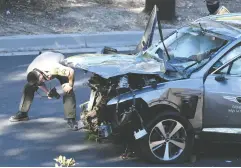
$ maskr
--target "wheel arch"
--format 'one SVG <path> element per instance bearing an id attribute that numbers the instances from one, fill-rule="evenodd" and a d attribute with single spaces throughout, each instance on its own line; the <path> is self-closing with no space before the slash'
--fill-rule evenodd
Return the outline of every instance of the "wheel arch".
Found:
<path id="1" fill-rule="evenodd" d="M 189 121 L 187 117 L 182 115 L 180 110 L 179 108 L 175 108 L 175 106 L 171 106 L 166 104 L 161 104 L 153 106 L 150 109 L 149 107 L 150 113 L 147 113 L 150 115 L 146 115 L 149 117 L 145 120 L 147 124 L 148 123 L 150 123 L 148 122 L 154 119 L 152 118 L 158 118 L 162 116 L 168 116 L 181 117 L 186 120 L 187 120 L 188 124 L 187 127 L 188 125 L 188 130 L 189 130 L 193 131 L 193 127 L 191 123 Z M 148 128 L 148 125 L 147 126 Z"/>
<path id="2" fill-rule="evenodd" d="M 153 118 L 158 116 L 167 111 L 171 111 L 176 113 L 180 113 L 180 109 L 175 104 L 171 103 L 168 103 L 166 100 L 165 102 L 163 101 L 162 103 L 156 104 L 148 107 L 148 112 L 142 112 L 142 114 L 144 117 L 144 121 L 148 122 L 149 121 L 153 119 Z"/>

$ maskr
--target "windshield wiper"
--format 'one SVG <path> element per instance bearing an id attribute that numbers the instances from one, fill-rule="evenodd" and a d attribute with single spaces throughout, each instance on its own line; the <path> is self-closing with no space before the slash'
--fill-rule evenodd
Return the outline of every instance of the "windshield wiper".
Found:
<path id="1" fill-rule="evenodd" d="M 206 31 L 205 30 L 202 26 L 200 22 L 199 25 L 202 31 Z"/>
<path id="2" fill-rule="evenodd" d="M 195 65 L 199 63 L 197 62 L 194 63 L 190 65 L 183 69 L 185 70 L 182 71 L 185 71 Z"/>
<path id="3" fill-rule="evenodd" d="M 170 59 L 170 57 L 166 47 L 164 43 L 163 32 L 162 34 L 162 29 L 160 21 L 160 19 L 156 19 L 158 20 L 158 27 L 161 39 L 162 42 L 166 53 L 168 58 L 169 61 Z"/>
<path id="4" fill-rule="evenodd" d="M 202 27 L 201 23 L 199 23 L 199 25 L 201 29 L 203 34 L 205 34 L 203 33 L 208 31 Z"/>

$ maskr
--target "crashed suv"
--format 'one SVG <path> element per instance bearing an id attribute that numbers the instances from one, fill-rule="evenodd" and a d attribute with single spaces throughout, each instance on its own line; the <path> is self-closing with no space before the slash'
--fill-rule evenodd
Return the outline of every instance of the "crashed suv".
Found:
<path id="1" fill-rule="evenodd" d="M 172 163 L 186 160 L 189 156 L 192 149 L 194 140 L 200 133 L 205 132 L 238 133 L 241 129 L 241 88 L 241 32 L 239 19 L 241 14 L 231 14 L 205 17 L 175 31 L 163 40 L 163 38 L 160 26 L 159 28 L 161 39 L 158 43 L 152 45 L 153 32 L 157 23 L 156 12 L 154 8 L 145 33 L 136 50 L 136 54 L 122 54 L 113 50 L 108 54 L 87 54 L 68 57 L 64 60 L 63 64 L 92 73 L 91 77 L 88 84 L 91 89 L 90 101 L 83 105 L 82 119 L 89 128 L 97 132 L 100 138 L 105 138 L 122 137 L 120 139 L 126 142 L 132 142 L 139 154 L 150 161 L 165 163 Z"/>

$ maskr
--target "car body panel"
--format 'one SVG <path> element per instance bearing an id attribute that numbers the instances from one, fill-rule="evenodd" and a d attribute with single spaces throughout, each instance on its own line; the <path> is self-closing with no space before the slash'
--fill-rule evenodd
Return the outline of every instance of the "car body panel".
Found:
<path id="1" fill-rule="evenodd" d="M 108 78 L 116 76 L 130 73 L 143 74 L 159 74 L 162 64 L 154 59 L 150 57 L 146 57 L 141 55 L 134 56 L 130 55 L 118 54 L 109 55 L 105 54 L 82 54 L 84 55 L 79 55 L 67 58 L 62 62 L 63 64 L 71 67 L 76 68 L 82 69 L 99 75 L 104 78 L 108 79 Z"/>
<path id="2" fill-rule="evenodd" d="M 139 53 L 138 52 L 147 50 L 152 44 L 153 38 L 155 27 L 157 23 L 157 9 L 156 5 L 155 5 L 152 11 L 150 16 L 144 33 L 142 37 L 135 50 L 135 53 Z"/>
<path id="3" fill-rule="evenodd" d="M 121 95 L 110 100 L 107 104 L 107 105 L 111 105 L 119 103 L 124 103 L 125 101 L 132 100 L 133 96 L 137 99 L 139 98 L 143 100 L 148 106 L 150 108 L 156 106 L 154 105 L 159 105 L 166 104 L 173 107 L 174 108 L 178 111 L 182 113 L 186 112 L 181 110 L 183 110 L 183 104 L 184 98 L 186 102 L 187 100 L 188 102 L 191 97 L 197 97 L 197 101 L 195 106 L 195 110 L 193 118 L 190 118 L 190 122 L 193 124 L 194 128 L 199 129 L 202 127 L 202 109 L 203 103 L 202 105 L 203 93 L 203 83 L 202 79 L 188 79 L 184 80 L 172 81 L 168 82 L 159 84 L 156 88 L 150 87 L 146 87 L 140 90 L 137 90 L 133 92 L 129 92 Z"/>
<path id="4" fill-rule="evenodd" d="M 214 77 L 218 76 L 217 74 L 213 74 L 208 76 L 205 82 L 205 94 L 204 101 L 205 99 L 204 108 L 204 127 L 209 127 L 207 128 L 216 127 L 223 127 L 227 126 L 232 127 L 241 127 L 240 118 L 241 120 L 241 103 L 236 100 L 236 98 L 241 96 L 241 77 L 225 76 L 226 80 L 224 81 L 216 81 Z"/>

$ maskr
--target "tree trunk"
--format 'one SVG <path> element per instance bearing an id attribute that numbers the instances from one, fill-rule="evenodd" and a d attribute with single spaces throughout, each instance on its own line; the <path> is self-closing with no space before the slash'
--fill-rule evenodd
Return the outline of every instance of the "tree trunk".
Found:
<path id="1" fill-rule="evenodd" d="M 145 3 L 145 5 L 144 12 L 149 13 L 151 12 L 155 4 L 158 3 L 158 0 L 146 0 Z"/>
<path id="2" fill-rule="evenodd" d="M 175 18 L 175 0 L 146 0 L 145 3 L 145 7 L 144 12 L 148 13 L 149 14 L 150 14 L 154 6 L 155 4 L 159 10 L 158 13 L 158 18 L 161 20 L 173 20 L 171 19 Z"/>
<path id="3" fill-rule="evenodd" d="M 3 9 L 4 8 L 6 4 L 6 0 L 0 0 L 0 8 Z"/>

